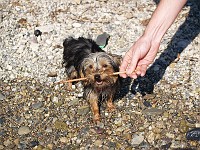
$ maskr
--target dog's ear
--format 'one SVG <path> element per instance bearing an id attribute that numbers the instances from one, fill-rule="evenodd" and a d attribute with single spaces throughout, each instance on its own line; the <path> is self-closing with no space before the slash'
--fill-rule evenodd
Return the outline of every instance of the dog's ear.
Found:
<path id="1" fill-rule="evenodd" d="M 78 73 L 80 78 L 81 78 L 85 77 L 84 72 L 84 67 L 81 63 L 78 70 L 80 71 Z"/>
<path id="2" fill-rule="evenodd" d="M 115 54 L 109 54 L 112 58 L 112 59 L 117 66 L 119 67 L 121 64 L 122 60 L 122 56 Z"/>

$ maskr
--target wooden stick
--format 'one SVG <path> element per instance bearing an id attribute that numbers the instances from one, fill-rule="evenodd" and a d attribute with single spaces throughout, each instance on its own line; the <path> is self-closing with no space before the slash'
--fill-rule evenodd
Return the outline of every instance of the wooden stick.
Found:
<path id="1" fill-rule="evenodd" d="M 126 71 L 122 71 L 124 72 L 116 72 L 112 74 L 109 75 L 117 75 L 126 73 Z"/>
<path id="2" fill-rule="evenodd" d="M 63 80 L 55 83 L 57 84 L 61 84 L 74 82 L 79 81 L 86 80 L 88 78 L 80 78 L 76 79 L 66 80 L 67 81 Z"/>
<path id="3" fill-rule="evenodd" d="M 64 81 L 66 80 L 62 80 L 58 82 L 55 83 L 57 84 L 61 84 L 74 82 L 79 81 L 87 80 L 87 78 L 77 78 L 79 79 L 74 79 L 68 80 Z M 117 75 L 122 74 L 127 72 L 125 71 L 121 72 L 116 72 L 109 75 Z"/>

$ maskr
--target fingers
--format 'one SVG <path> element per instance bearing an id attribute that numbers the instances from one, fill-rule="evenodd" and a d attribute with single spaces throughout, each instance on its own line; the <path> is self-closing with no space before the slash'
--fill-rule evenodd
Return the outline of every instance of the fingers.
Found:
<path id="1" fill-rule="evenodd" d="M 146 73 L 146 72 L 148 65 L 144 64 L 143 65 L 137 66 L 135 71 L 130 74 L 129 77 L 133 78 L 134 79 L 135 79 L 139 76 L 143 77 Z"/>
<path id="2" fill-rule="evenodd" d="M 132 73 L 132 77 L 133 75 L 135 78 L 136 73 L 135 71 L 136 69 L 137 63 L 138 65 L 139 58 L 139 54 L 138 54 L 134 52 L 132 55 L 132 57 L 131 62 L 130 62 L 128 67 L 127 68 L 127 74 L 129 77 Z M 139 68 L 138 69 L 139 71 Z"/>
<path id="3" fill-rule="evenodd" d="M 130 55 L 132 55 L 131 52 L 128 51 L 125 55 L 123 59 L 122 63 L 119 69 L 121 69 L 118 71 L 122 72 L 125 72 L 130 62 L 132 56 Z M 127 74 L 123 73 L 125 74 L 120 74 L 121 77 L 126 78 L 127 76 Z"/>

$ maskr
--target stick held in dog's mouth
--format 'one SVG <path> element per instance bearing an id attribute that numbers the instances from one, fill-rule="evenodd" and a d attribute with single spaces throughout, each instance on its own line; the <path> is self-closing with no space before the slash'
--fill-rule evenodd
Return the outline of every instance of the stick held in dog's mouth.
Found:
<path id="1" fill-rule="evenodd" d="M 62 80 L 58 82 L 54 83 L 57 84 L 61 84 L 74 82 L 87 80 L 87 78 L 79 78 L 75 79 L 67 80 Z M 115 75 L 123 74 L 127 72 L 125 71 L 121 72 L 115 72 L 111 74 L 110 75 L 110 76 Z"/>

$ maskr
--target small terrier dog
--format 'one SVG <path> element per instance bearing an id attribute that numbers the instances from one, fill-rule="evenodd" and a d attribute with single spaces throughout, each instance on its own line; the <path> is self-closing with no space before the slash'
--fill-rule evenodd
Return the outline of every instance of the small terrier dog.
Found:
<path id="1" fill-rule="evenodd" d="M 84 98 L 88 100 L 90 104 L 92 112 L 94 116 L 93 118 L 94 122 L 100 121 L 100 116 L 99 107 L 102 100 L 107 102 L 107 107 L 108 111 L 112 112 L 115 108 L 113 104 L 113 98 L 119 86 L 119 75 L 112 76 L 112 73 L 119 71 L 119 66 L 121 62 L 121 56 L 116 55 L 112 54 L 108 54 L 100 48 L 93 40 L 80 37 L 77 39 L 71 37 L 64 40 L 63 44 L 64 48 L 63 57 L 63 64 L 66 70 L 67 75 L 69 79 L 82 78 L 86 76 L 87 80 L 82 82 L 84 89 Z"/>

